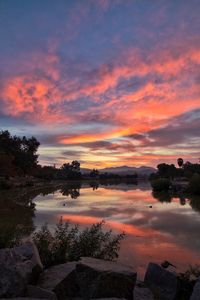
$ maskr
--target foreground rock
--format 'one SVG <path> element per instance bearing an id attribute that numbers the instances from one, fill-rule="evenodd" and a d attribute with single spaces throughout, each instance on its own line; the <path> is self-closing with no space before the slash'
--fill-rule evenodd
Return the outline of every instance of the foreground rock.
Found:
<path id="1" fill-rule="evenodd" d="M 167 270 L 163 268 L 159 265 L 154 263 L 149 263 L 145 276 L 145 280 L 144 281 L 146 285 L 150 288 L 156 298 L 156 299 L 165 300 L 173 300 L 177 299 L 177 297 L 179 290 L 179 283 L 176 274 Z"/>
<path id="2" fill-rule="evenodd" d="M 57 265 L 45 270 L 41 275 L 38 282 L 38 286 L 39 286 L 44 289 L 48 290 L 55 293 L 57 295 L 58 299 L 66 299 L 70 297 L 78 297 L 79 295 L 79 288 L 77 284 L 76 277 L 76 262 L 70 262 L 65 264 Z"/>
<path id="3" fill-rule="evenodd" d="M 1 249 L 0 252 L 0 298 L 7 297 L 5 298 L 11 297 L 24 296 L 26 289 L 28 283 L 32 283 L 36 280 L 39 273 L 42 269 L 42 264 L 41 264 L 37 250 L 34 245 L 34 244 L 30 242 L 22 246 L 17 247 L 10 249 Z"/>
<path id="4" fill-rule="evenodd" d="M 152 292 L 146 287 L 145 287 L 143 283 L 139 282 L 138 282 L 135 287 L 134 292 L 134 300 L 154 300 L 154 298 Z"/>
<path id="5" fill-rule="evenodd" d="M 80 294 L 84 299 L 107 298 L 123 298 L 133 300 L 133 291 L 135 286 L 137 275 L 131 268 L 122 265 L 114 262 L 110 262 L 102 260 L 91 258 L 82 258 L 80 262 L 77 264 L 76 269 L 77 282 L 80 288 Z"/>
<path id="6" fill-rule="evenodd" d="M 193 289 L 192 296 L 191 294 L 190 300 L 200 300 L 200 276 L 196 283 Z"/>
<path id="7" fill-rule="evenodd" d="M 137 274 L 130 268 L 117 263 L 91 258 L 83 258 L 78 262 L 71 262 L 52 267 L 44 271 L 39 278 L 38 285 L 42 288 L 54 292 L 59 300 L 62 299 L 62 300 L 72 298 L 90 299 L 103 298 L 114 298 L 133 299 L 133 292 L 136 280 Z"/>
<path id="8" fill-rule="evenodd" d="M 32 268 L 31 277 L 29 281 L 35 283 L 43 269 L 43 267 L 39 254 L 38 250 L 34 242 L 28 241 L 27 242 L 20 246 L 13 248 L 16 254 L 21 255 L 26 259 L 26 260 L 31 262 Z"/>
<path id="9" fill-rule="evenodd" d="M 40 287 L 32 285 L 28 285 L 27 287 L 26 294 L 27 297 L 33 298 L 36 299 L 34 298 L 46 299 L 50 299 L 57 300 L 57 297 L 55 293 L 46 289 L 44 289 Z"/>

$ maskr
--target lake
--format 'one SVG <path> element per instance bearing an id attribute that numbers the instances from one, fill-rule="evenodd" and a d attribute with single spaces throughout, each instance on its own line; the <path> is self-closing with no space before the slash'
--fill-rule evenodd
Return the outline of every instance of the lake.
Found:
<path id="1" fill-rule="evenodd" d="M 38 228 L 46 222 L 52 227 L 62 216 L 63 220 L 68 220 L 73 223 L 77 223 L 82 227 L 88 226 L 94 223 L 102 220 L 106 221 L 105 229 L 110 228 L 116 233 L 125 232 L 126 236 L 122 242 L 119 257 L 119 261 L 132 266 L 137 269 L 138 273 L 142 277 L 149 261 L 160 262 L 164 260 L 168 260 L 178 267 L 179 271 L 185 270 L 190 264 L 195 264 L 200 263 L 200 197 L 186 198 L 172 198 L 166 194 L 153 194 L 150 186 L 148 182 L 144 182 L 137 185 L 123 183 L 112 185 L 99 185 L 96 183 L 75 183 L 66 185 L 61 188 L 48 188 L 35 191 L 34 189 L 21 191 L 11 196 L 9 193 L 9 198 L 15 199 L 17 196 L 17 205 L 13 201 L 9 202 L 7 199 L 8 192 L 4 192 L 1 196 L 0 204 L 1 208 L 0 217 L 0 229 L 4 239 L 8 239 L 13 237 L 13 230 L 17 234 L 29 234 L 35 227 Z M 27 203 L 26 207 L 22 208 L 21 203 L 25 201 Z M 29 200 L 31 200 L 37 206 L 30 205 Z"/>

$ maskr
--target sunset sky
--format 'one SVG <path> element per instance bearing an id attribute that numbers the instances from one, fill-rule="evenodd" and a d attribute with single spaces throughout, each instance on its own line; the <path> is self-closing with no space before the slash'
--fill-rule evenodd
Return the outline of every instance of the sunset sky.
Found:
<path id="1" fill-rule="evenodd" d="M 79 160 L 83 167 L 98 168 L 123 165 L 136 166 L 144 165 L 155 166 L 160 162 L 175 163 L 178 156 L 197 163 L 200 155 L 200 0 L 194 0 L 43 0 L 0 0 L 0 129 L 7 129 L 13 134 L 30 136 L 34 135 L 41 143 L 39 150 L 40 157 L 39 162 L 44 165 L 60 165 L 66 161 Z"/>

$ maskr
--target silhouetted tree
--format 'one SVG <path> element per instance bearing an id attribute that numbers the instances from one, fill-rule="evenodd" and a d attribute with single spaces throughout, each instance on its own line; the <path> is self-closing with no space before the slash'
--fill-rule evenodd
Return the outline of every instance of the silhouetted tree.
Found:
<path id="1" fill-rule="evenodd" d="M 173 178 L 178 175 L 178 171 L 176 167 L 175 168 L 174 164 L 169 165 L 165 163 L 164 163 L 157 165 L 158 173 L 159 177 L 170 178 L 174 179 Z"/>
<path id="2" fill-rule="evenodd" d="M 61 168 L 60 169 L 58 176 L 62 179 L 80 179 L 81 177 L 80 167 L 80 163 L 77 161 L 72 161 L 71 163 L 67 163 L 63 164 Z"/>
<path id="3" fill-rule="evenodd" d="M 0 176 L 4 176 L 7 177 L 15 175 L 15 167 L 13 165 L 13 161 L 14 157 L 10 155 L 4 154 L 0 154 Z"/>
<path id="4" fill-rule="evenodd" d="M 35 169 L 34 176 L 35 176 L 42 179 L 51 180 L 56 179 L 57 177 L 58 170 L 54 167 L 50 166 L 43 166 L 43 167 L 39 165 L 38 166 L 36 170 Z"/>
<path id="5" fill-rule="evenodd" d="M 24 137 L 13 136 L 7 131 L 0 131 L 0 147 L 1 167 L 1 171 L 4 170 L 6 175 L 8 170 L 5 170 L 5 164 L 8 165 L 8 169 L 12 172 L 23 175 L 31 174 L 37 165 L 37 157 L 38 159 L 37 151 L 40 144 L 35 137 L 28 138 Z M 5 160 L 2 164 L 3 158 L 6 158 L 6 163 Z"/>
<path id="6" fill-rule="evenodd" d="M 183 166 L 184 162 L 182 158 L 178 158 L 177 161 L 178 166 L 181 167 Z"/>
<path id="7" fill-rule="evenodd" d="M 189 162 L 188 162 L 184 164 L 183 167 L 184 172 L 184 176 L 190 178 L 196 173 L 196 174 L 200 174 L 200 164 L 193 164 Z"/>
<path id="8" fill-rule="evenodd" d="M 89 177 L 90 175 L 90 177 L 95 178 L 99 177 L 99 171 L 97 169 L 93 169 L 90 173 Z"/>

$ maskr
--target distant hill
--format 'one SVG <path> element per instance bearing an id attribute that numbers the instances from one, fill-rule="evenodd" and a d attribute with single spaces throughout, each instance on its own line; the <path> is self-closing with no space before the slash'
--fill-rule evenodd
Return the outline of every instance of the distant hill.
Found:
<path id="1" fill-rule="evenodd" d="M 84 174 L 89 174 L 92 170 L 88 168 L 81 168 L 81 173 Z"/>
<path id="2" fill-rule="evenodd" d="M 151 167 L 146 166 L 136 167 L 120 166 L 122 167 L 116 167 L 106 168 L 99 170 L 101 174 L 102 173 L 106 172 L 110 173 L 122 175 L 131 175 L 137 173 L 139 175 L 150 175 L 152 173 L 156 172 L 156 169 Z"/>
<path id="3" fill-rule="evenodd" d="M 99 169 L 100 174 L 101 173 L 109 173 L 123 175 L 132 175 L 136 173 L 139 175 L 137 176 L 141 176 L 145 175 L 148 176 L 152 173 L 155 173 L 156 171 L 156 169 L 152 167 L 147 166 L 135 167 L 122 166 L 118 167 L 113 167 L 101 169 Z M 81 172 L 84 174 L 86 174 L 90 173 L 91 170 L 86 168 L 81 168 Z"/>

